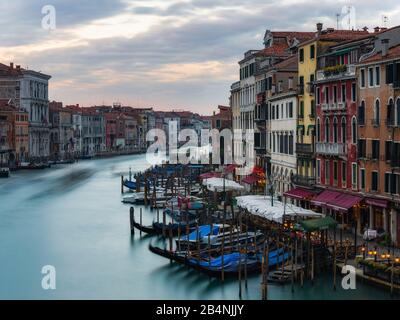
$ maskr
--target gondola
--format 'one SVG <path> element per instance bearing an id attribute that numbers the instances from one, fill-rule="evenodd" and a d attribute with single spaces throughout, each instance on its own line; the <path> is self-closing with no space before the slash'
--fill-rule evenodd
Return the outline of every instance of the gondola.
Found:
<path id="1" fill-rule="evenodd" d="M 138 223 L 133 219 L 132 223 L 135 228 L 139 230 L 148 234 L 152 234 L 154 235 L 156 234 L 161 235 L 164 231 L 166 236 L 170 235 L 170 229 L 172 232 L 172 236 L 176 236 L 179 234 L 186 234 L 188 227 L 190 232 L 195 227 L 197 222 L 195 221 L 191 221 L 187 223 L 186 222 L 178 223 L 177 222 L 173 223 L 165 224 L 158 222 L 153 222 L 151 226 L 144 226 L 139 223 Z"/>

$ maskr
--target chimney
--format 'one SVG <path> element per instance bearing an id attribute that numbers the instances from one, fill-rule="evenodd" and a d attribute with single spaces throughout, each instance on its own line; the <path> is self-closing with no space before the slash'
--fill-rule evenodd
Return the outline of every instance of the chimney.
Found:
<path id="1" fill-rule="evenodd" d="M 381 40 L 382 48 L 381 52 L 383 57 L 387 56 L 389 48 L 389 39 L 383 39 Z"/>
<path id="2" fill-rule="evenodd" d="M 334 32 L 335 29 L 333 28 L 327 28 L 327 32 L 330 33 Z"/>
<path id="3" fill-rule="evenodd" d="M 16 65 L 16 69 L 19 70 L 21 69 L 21 66 L 20 65 Z"/>
<path id="4" fill-rule="evenodd" d="M 374 28 L 374 32 L 377 33 L 380 31 L 380 27 L 378 26 Z"/>
<path id="5" fill-rule="evenodd" d="M 363 29 L 364 32 L 367 32 L 369 28 L 366 26 L 364 26 Z"/>
<path id="6" fill-rule="evenodd" d="M 323 27 L 323 23 L 318 22 L 316 26 L 317 26 L 317 31 L 319 35 L 322 31 Z"/>
<path id="7" fill-rule="evenodd" d="M 13 69 L 14 67 L 14 63 L 12 62 L 10 62 L 10 69 Z"/>

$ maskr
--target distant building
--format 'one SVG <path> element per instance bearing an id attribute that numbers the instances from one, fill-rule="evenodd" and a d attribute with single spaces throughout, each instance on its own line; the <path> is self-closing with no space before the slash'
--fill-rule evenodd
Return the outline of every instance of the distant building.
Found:
<path id="1" fill-rule="evenodd" d="M 99 153 L 106 151 L 106 140 L 105 119 L 104 115 L 92 108 L 82 108 L 82 156 L 94 156 Z"/>
<path id="2" fill-rule="evenodd" d="M 32 160 L 46 161 L 49 156 L 50 149 L 49 136 L 49 112 L 48 89 L 48 82 L 51 76 L 31 70 L 27 70 L 10 63 L 9 66 L 0 63 L 0 99 L 13 100 L 16 107 L 27 111 L 29 115 L 29 155 Z"/>
<path id="3" fill-rule="evenodd" d="M 11 101 L 0 100 L 0 162 L 11 167 L 14 167 L 20 163 L 26 161 L 29 157 L 29 131 L 28 112 L 19 108 L 16 108 Z"/>

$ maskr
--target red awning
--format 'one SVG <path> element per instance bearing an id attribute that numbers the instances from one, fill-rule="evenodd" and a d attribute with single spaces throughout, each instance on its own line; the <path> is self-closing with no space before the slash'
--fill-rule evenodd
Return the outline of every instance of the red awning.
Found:
<path id="1" fill-rule="evenodd" d="M 365 201 L 365 203 L 370 205 L 383 208 L 387 208 L 388 206 L 388 201 L 383 199 L 366 198 Z"/>
<path id="2" fill-rule="evenodd" d="M 351 208 L 362 200 L 362 198 L 360 197 L 347 194 L 341 194 L 340 196 L 336 198 L 332 201 L 327 204 L 328 209 L 329 208 L 337 211 L 346 212 Z"/>
<path id="3" fill-rule="evenodd" d="M 231 164 L 227 166 L 226 166 L 224 170 L 224 171 L 226 174 L 233 173 L 237 167 L 237 165 L 235 164 Z"/>
<path id="4" fill-rule="evenodd" d="M 258 180 L 258 178 L 252 175 L 246 177 L 241 181 L 244 183 L 249 184 L 253 184 L 257 182 Z"/>
<path id="5" fill-rule="evenodd" d="M 341 193 L 335 191 L 329 190 L 324 190 L 324 191 L 314 198 L 311 202 L 312 205 L 319 206 L 326 206 L 327 203 L 333 201 L 333 200 L 341 195 Z"/>
<path id="6" fill-rule="evenodd" d="M 221 177 L 221 173 L 217 172 L 206 172 L 208 173 L 204 173 L 199 176 L 199 178 L 203 180 L 204 179 L 208 179 L 216 177 Z"/>
<path id="7" fill-rule="evenodd" d="M 303 200 L 312 198 L 315 194 L 312 192 L 308 190 L 300 188 L 295 188 L 291 190 L 284 193 L 283 195 L 286 197 L 295 198 L 293 199 Z"/>

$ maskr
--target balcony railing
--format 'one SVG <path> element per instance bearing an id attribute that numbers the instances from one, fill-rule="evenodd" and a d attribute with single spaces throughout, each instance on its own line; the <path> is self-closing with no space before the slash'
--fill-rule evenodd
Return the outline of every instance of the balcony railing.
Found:
<path id="1" fill-rule="evenodd" d="M 351 76 L 355 76 L 356 69 L 355 65 L 349 65 L 343 66 L 345 65 L 338 65 L 340 66 L 331 67 L 320 70 L 318 70 L 316 76 L 316 80 L 319 81 L 328 80 L 343 77 Z"/>
<path id="2" fill-rule="evenodd" d="M 314 149 L 313 144 L 300 143 L 296 143 L 296 153 L 301 154 L 308 154 L 310 155 L 314 153 Z"/>
<path id="3" fill-rule="evenodd" d="M 347 154 L 347 151 L 346 144 L 340 143 L 329 143 L 321 142 L 323 143 L 318 142 L 317 144 L 316 142 L 316 153 L 320 154 L 331 155 L 337 155 L 342 156 Z"/>
<path id="4" fill-rule="evenodd" d="M 385 121 L 386 126 L 389 127 L 394 127 L 395 125 L 395 119 L 391 118 L 387 118 Z"/>
<path id="5" fill-rule="evenodd" d="M 295 185 L 307 187 L 313 187 L 316 183 L 316 179 L 315 177 L 305 176 L 296 174 L 292 176 L 292 183 Z"/>
<path id="6" fill-rule="evenodd" d="M 342 111 L 346 109 L 346 103 L 344 102 L 333 102 L 331 103 L 325 103 L 321 104 L 321 107 L 322 111 Z"/>

